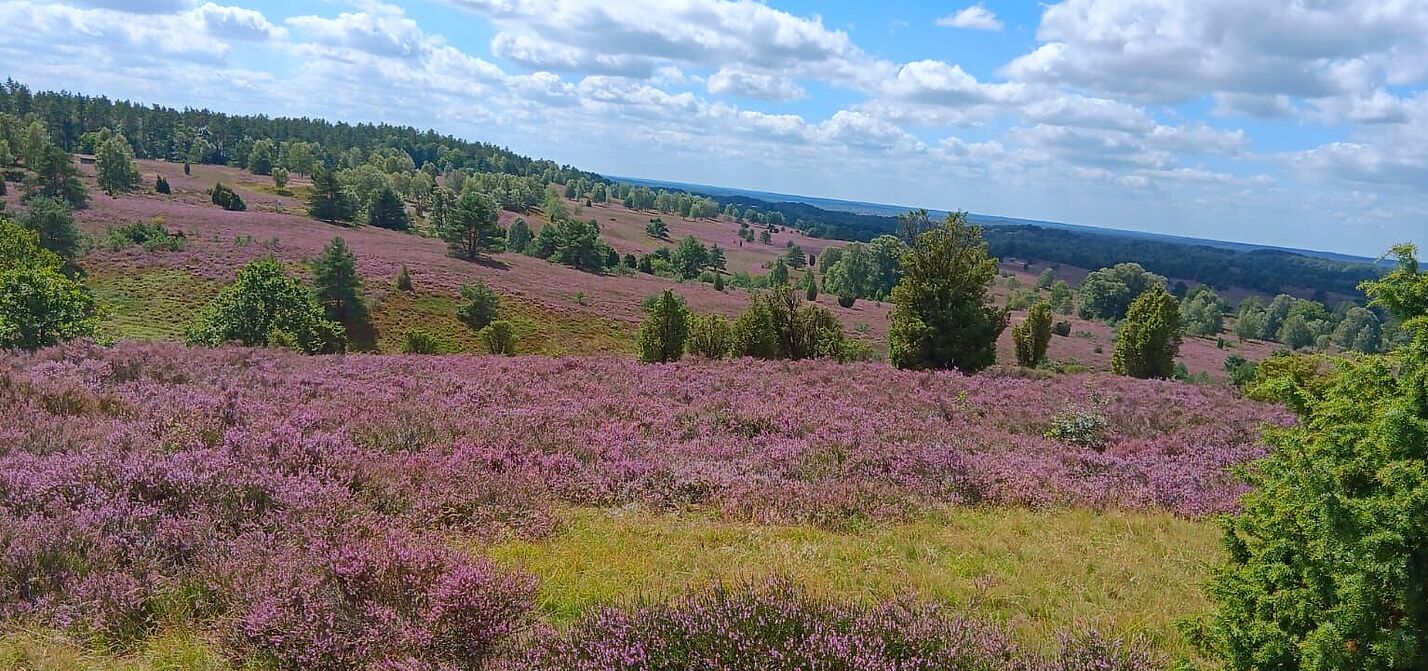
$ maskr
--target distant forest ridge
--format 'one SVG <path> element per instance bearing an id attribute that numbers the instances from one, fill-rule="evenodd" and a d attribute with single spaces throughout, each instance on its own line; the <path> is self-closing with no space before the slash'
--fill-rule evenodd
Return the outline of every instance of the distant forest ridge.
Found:
<path id="1" fill-rule="evenodd" d="M 1357 296 L 1359 282 L 1381 275 L 1390 266 L 1368 258 L 1344 254 L 1233 242 L 969 213 L 969 220 L 982 226 L 993 256 L 1094 269 L 1132 261 L 1159 275 L 1206 284 L 1220 290 L 1236 287 L 1269 294 L 1288 293 L 1305 297 Z M 829 238 L 864 241 L 896 231 L 897 215 L 914 208 L 645 179 L 609 176 L 615 181 L 702 194 L 726 205 L 781 212 L 790 225 Z M 939 217 L 946 212 L 929 211 Z"/>

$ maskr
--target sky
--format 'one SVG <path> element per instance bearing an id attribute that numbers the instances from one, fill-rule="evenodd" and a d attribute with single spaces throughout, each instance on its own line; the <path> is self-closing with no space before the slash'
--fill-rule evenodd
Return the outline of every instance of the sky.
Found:
<path id="1" fill-rule="evenodd" d="M 0 72 L 39 89 L 64 89 L 179 107 L 415 125 L 603 173 L 1355 253 L 1376 257 L 1397 241 L 1428 243 L 1428 0 L 1097 0 L 961 2 L 767 0 L 419 0 L 412 2 L 305 0 L 0 0 Z"/>

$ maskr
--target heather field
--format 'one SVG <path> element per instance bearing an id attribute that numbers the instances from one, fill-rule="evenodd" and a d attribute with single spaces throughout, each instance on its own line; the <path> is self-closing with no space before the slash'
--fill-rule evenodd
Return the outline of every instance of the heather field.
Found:
<path id="1" fill-rule="evenodd" d="M 451 258 L 440 240 L 368 227 L 335 226 L 304 217 L 302 197 L 308 181 L 297 177 L 289 184 L 290 196 L 275 195 L 270 179 L 223 166 L 197 165 L 185 176 L 180 165 L 159 161 L 138 161 L 143 176 L 163 174 L 173 187 L 173 195 L 138 193 L 116 197 L 97 195 L 91 208 L 75 214 L 87 233 L 101 238 L 109 227 L 160 218 L 168 229 L 185 233 L 186 245 L 180 251 L 96 248 L 82 260 L 106 306 L 103 334 L 115 339 L 168 340 L 180 338 L 183 324 L 246 262 L 272 254 L 300 273 L 333 237 L 342 236 L 353 250 L 373 308 L 371 323 L 353 334 L 358 348 L 397 353 L 404 330 L 415 325 L 435 333 L 455 351 L 484 352 L 474 335 L 451 317 L 459 286 L 480 278 L 504 296 L 526 354 L 618 354 L 632 352 L 643 298 L 673 287 L 695 311 L 734 316 L 748 305 L 748 292 L 730 287 L 722 293 L 700 283 L 679 283 L 647 275 L 596 275 L 517 254 L 498 254 L 488 262 L 474 263 Z M 819 253 L 830 243 L 787 230 L 774 235 L 773 244 L 739 243 L 737 224 L 727 221 L 692 221 L 664 214 L 673 240 L 689 235 L 727 250 L 730 270 L 761 274 L 791 240 L 807 251 Z M 1072 336 L 1052 338 L 1049 358 L 1102 371 L 1110 369 L 1113 329 L 1103 323 L 1059 316 L 1072 324 Z M 580 209 L 580 217 L 597 219 L 608 242 L 620 253 L 646 253 L 671 243 L 648 237 L 643 228 L 654 214 L 633 211 L 613 203 Z M 1186 338 L 1180 358 L 1190 372 L 1223 378 L 1223 361 L 1233 352 L 1258 361 L 1279 347 L 1269 342 L 1236 342 L 1233 349 L 1219 349 L 1213 339 Z M 878 352 L 886 352 L 889 304 L 863 300 L 846 309 L 825 293 L 818 302 L 835 313 L 854 337 L 867 340 Z M 238 190 L 250 206 L 247 212 L 227 212 L 211 204 L 205 190 L 220 181 Z M 1045 266 L 1029 267 L 1008 259 L 1001 272 L 1030 287 Z M 405 264 L 413 277 L 415 295 L 392 291 L 396 276 Z M 1013 349 L 1009 329 L 999 343 L 1000 359 L 1010 362 Z M 1057 276 L 1075 284 L 1086 271 L 1065 266 Z M 1000 279 L 992 293 L 1001 301 L 1010 293 Z M 536 228 L 543 224 L 539 212 L 524 217 Z M 509 225 L 518 215 L 502 211 L 502 225 Z M 1013 324 L 1026 315 L 1017 310 Z"/>
<path id="2" fill-rule="evenodd" d="M 243 662 L 262 668 L 623 668 L 614 661 L 663 646 L 698 646 L 708 638 L 657 637 L 659 631 L 802 631 L 794 639 L 760 640 L 760 655 L 797 655 L 854 645 L 876 669 L 1049 668 L 1150 668 L 1189 651 L 1173 622 L 1200 611 L 1198 584 L 1214 555 L 1215 531 L 1207 517 L 1233 508 L 1241 490 L 1230 470 L 1263 454 L 1257 427 L 1290 422 L 1284 410 L 1243 400 L 1228 388 L 1083 375 L 1038 379 L 897 371 L 881 364 L 726 362 L 643 365 L 626 358 L 347 356 L 305 357 L 281 351 L 127 343 L 109 349 L 76 343 L 0 360 L 0 559 L 0 611 L 10 626 L 0 656 L 11 668 L 220 668 Z M 890 636 L 916 641 L 941 661 L 911 662 L 883 646 Z M 753 586 L 733 593 L 706 587 L 712 580 Z M 175 656 L 196 662 L 150 667 Z"/>

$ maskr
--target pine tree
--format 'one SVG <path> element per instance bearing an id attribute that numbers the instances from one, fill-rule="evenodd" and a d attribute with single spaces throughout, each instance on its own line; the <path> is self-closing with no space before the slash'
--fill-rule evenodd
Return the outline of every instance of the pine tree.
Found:
<path id="1" fill-rule="evenodd" d="M 413 291 L 413 283 L 407 266 L 403 264 L 400 270 L 395 283 L 396 287 L 399 291 L 409 292 Z"/>
<path id="2" fill-rule="evenodd" d="M 530 244 L 532 238 L 532 234 L 528 224 L 524 219 L 518 217 L 507 230 L 505 247 L 507 251 L 518 253 L 523 253 Z"/>
<path id="3" fill-rule="evenodd" d="M 713 287 L 716 291 L 723 292 L 725 289 L 725 285 L 722 273 L 715 272 L 715 278 L 713 283 Z"/>
<path id="4" fill-rule="evenodd" d="M 320 170 L 313 175 L 313 186 L 308 205 L 309 216 L 322 221 L 333 222 L 349 221 L 352 216 L 352 207 L 338 180 L 335 172 L 330 170 Z"/>
<path id="5" fill-rule="evenodd" d="M 465 303 L 457 309 L 457 317 L 471 329 L 478 332 L 486 327 L 499 318 L 501 303 L 500 296 L 484 282 L 476 279 L 473 283 L 461 286 L 460 293 Z"/>
<path id="6" fill-rule="evenodd" d="M 810 269 L 805 275 L 806 299 L 811 302 L 817 300 L 818 294 L 818 283 L 816 278 Z"/>
<path id="7" fill-rule="evenodd" d="M 82 209 L 88 205 L 88 195 L 72 156 L 67 152 L 51 143 L 38 149 L 38 154 L 27 159 L 27 165 L 35 173 L 26 180 L 26 198 L 44 197 L 62 200 L 75 210 Z"/>
<path id="8" fill-rule="evenodd" d="M 1154 286 L 1134 300 L 1118 328 L 1111 366 L 1116 374 L 1145 379 L 1154 378 L 1168 379 L 1173 376 L 1175 360 L 1181 341 L 1179 302 L 1161 286 Z"/>
<path id="9" fill-rule="evenodd" d="M 890 360 L 896 367 L 916 369 L 957 369 L 966 373 L 976 372 L 996 362 L 996 341 L 1007 325 L 1007 311 L 992 305 L 988 290 L 997 275 L 997 261 L 989 257 L 981 229 L 968 223 L 964 212 L 948 214 L 942 225 L 930 229 L 920 228 L 903 256 L 901 278 L 892 292 L 893 306 L 889 336 Z"/>
<path id="10" fill-rule="evenodd" d="M 1037 366 L 1045 359 L 1052 333 L 1052 313 L 1049 303 L 1042 301 L 1031 307 L 1025 320 L 1013 328 L 1012 333 L 1016 359 L 1020 366 L 1031 368 Z"/>
<path id="11" fill-rule="evenodd" d="M 356 269 L 355 258 L 342 237 L 335 237 L 325 248 L 323 252 L 315 261 L 312 268 L 314 292 L 318 302 L 324 309 L 329 319 L 346 322 L 357 321 L 365 317 L 366 310 L 362 295 L 362 283 Z"/>
<path id="12" fill-rule="evenodd" d="M 155 188 L 156 193 L 167 195 L 171 194 L 171 187 L 168 181 L 161 175 L 156 175 Z"/>
<path id="13" fill-rule="evenodd" d="M 459 257 L 475 260 L 483 253 L 497 248 L 501 231 L 498 223 L 499 207 L 495 199 L 468 186 L 447 212 L 444 225 L 439 232 L 443 240 L 447 242 L 453 254 Z"/>
<path id="14" fill-rule="evenodd" d="M 646 317 L 641 326 L 638 338 L 641 362 L 653 363 L 676 361 L 683 355 L 685 343 L 688 333 L 689 312 L 682 299 L 671 290 L 666 290 L 650 304 Z"/>
<path id="15" fill-rule="evenodd" d="M 367 223 L 372 226 L 399 231 L 408 230 L 410 223 L 405 203 L 390 186 L 383 186 L 372 194 L 366 208 Z"/>

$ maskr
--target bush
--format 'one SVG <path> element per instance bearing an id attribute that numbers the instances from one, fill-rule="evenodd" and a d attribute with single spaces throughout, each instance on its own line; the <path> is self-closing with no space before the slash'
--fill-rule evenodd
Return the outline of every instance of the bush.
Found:
<path id="1" fill-rule="evenodd" d="M 689 354 L 712 359 L 721 359 L 728 355 L 733 344 L 732 330 L 728 320 L 719 315 L 708 314 L 704 315 L 695 315 L 690 322 L 689 336 L 686 342 L 686 349 Z"/>
<path id="2" fill-rule="evenodd" d="M 649 363 L 658 363 L 676 361 L 683 355 L 685 344 L 689 331 L 689 312 L 682 299 L 671 290 L 666 290 L 652 301 L 646 300 L 646 316 L 641 326 L 638 338 L 640 360 Z"/>
<path id="3" fill-rule="evenodd" d="M 847 308 L 852 308 L 855 304 L 857 299 L 856 296 L 849 293 L 840 293 L 837 297 L 837 302 L 840 307 Z"/>
<path id="4" fill-rule="evenodd" d="M 38 235 L 0 217 L 0 351 L 13 348 L 32 350 L 56 344 L 69 339 L 94 335 L 96 304 L 87 286 L 64 275 L 64 259 L 40 246 Z"/>
<path id="5" fill-rule="evenodd" d="M 1072 331 L 1072 327 L 1070 323 L 1066 321 L 1057 321 L 1052 328 L 1052 333 L 1057 336 L 1062 337 L 1069 337 Z"/>
<path id="6" fill-rule="evenodd" d="M 421 329 L 409 329 L 404 332 L 401 352 L 405 354 L 420 354 L 427 355 L 440 354 L 444 349 L 443 345 L 436 337 Z"/>
<path id="7" fill-rule="evenodd" d="M 295 349 L 312 354 L 342 351 L 346 345 L 345 331 L 341 325 L 326 319 L 322 308 L 298 282 L 287 275 L 280 262 L 269 257 L 249 263 L 238 271 L 236 281 L 223 289 L 195 318 L 187 328 L 186 339 L 189 344 L 218 346 L 231 342 L 252 346 L 291 344 Z"/>
<path id="8" fill-rule="evenodd" d="M 171 194 L 171 187 L 168 181 L 161 175 L 157 175 L 155 182 L 155 193 L 167 195 Z"/>
<path id="9" fill-rule="evenodd" d="M 212 202 L 226 210 L 231 211 L 245 211 L 247 206 L 238 194 L 220 182 L 215 184 L 210 192 Z"/>
<path id="10" fill-rule="evenodd" d="M 845 351 L 847 339 L 836 316 L 823 306 L 803 301 L 795 289 L 787 285 L 752 295 L 749 307 L 736 321 L 733 328 L 733 355 L 770 359 L 845 358 L 851 354 Z"/>
<path id="11" fill-rule="evenodd" d="M 1050 304 L 1043 301 L 1032 307 L 1025 320 L 1014 328 L 1012 333 L 1015 350 L 1015 355 L 1019 365 L 1030 368 L 1039 365 L 1045 358 L 1051 336 L 1052 320 Z"/>
<path id="12" fill-rule="evenodd" d="M 108 228 L 106 235 L 106 242 L 109 249 L 115 251 L 132 246 L 140 246 L 149 251 L 177 251 L 183 249 L 186 241 L 185 236 L 180 233 L 170 233 L 164 226 L 160 218 L 150 222 L 135 222 L 123 226 Z"/>
<path id="13" fill-rule="evenodd" d="M 476 279 L 472 284 L 463 285 L 460 290 L 460 296 L 466 302 L 457 309 L 457 318 L 473 330 L 480 331 L 499 318 L 501 303 L 500 296 L 484 282 Z"/>
<path id="14" fill-rule="evenodd" d="M 1225 359 L 1224 368 L 1232 384 L 1237 387 L 1243 389 L 1257 376 L 1258 365 L 1237 354 L 1232 354 Z"/>
<path id="15" fill-rule="evenodd" d="M 510 322 L 502 320 L 494 320 L 480 331 L 480 335 L 490 354 L 512 356 L 516 354 L 518 345 L 518 337 L 513 326 Z"/>
<path id="16" fill-rule="evenodd" d="M 1117 374 L 1140 378 L 1171 378 L 1174 373 L 1174 361 L 1181 345 L 1179 301 L 1158 285 L 1135 299 L 1118 329 L 1112 360 L 1113 371 Z"/>
<path id="17" fill-rule="evenodd" d="M 412 279 L 407 266 L 403 264 L 396 279 L 395 285 L 397 290 L 407 292 L 413 291 Z"/>

